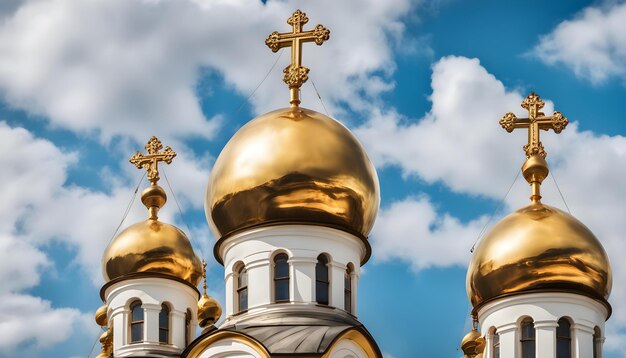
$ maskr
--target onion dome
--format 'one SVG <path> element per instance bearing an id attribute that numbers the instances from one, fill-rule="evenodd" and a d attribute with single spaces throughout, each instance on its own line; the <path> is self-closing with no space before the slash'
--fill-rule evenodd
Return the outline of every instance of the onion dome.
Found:
<path id="1" fill-rule="evenodd" d="M 259 116 L 244 126 L 235 134 L 222 151 L 213 168 L 206 193 L 205 206 L 207 218 L 216 236 L 220 238 L 253 226 L 293 223 L 332 226 L 361 236 L 366 237 L 372 228 L 379 205 L 379 186 L 376 173 L 362 146 L 350 131 L 336 120 L 314 111 L 297 107 L 281 109 Z"/>
<path id="2" fill-rule="evenodd" d="M 530 111 L 530 118 L 518 119 L 510 112 L 500 122 L 506 130 L 530 126 L 529 144 L 525 148 L 528 158 L 522 169 L 522 173 L 532 188 L 531 204 L 509 215 L 496 224 L 486 235 L 475 250 L 467 274 L 467 293 L 475 311 L 486 302 L 505 296 L 534 292 L 570 292 L 588 296 L 601 302 L 610 310 L 608 299 L 612 284 L 612 274 L 608 257 L 600 242 L 586 226 L 571 215 L 553 207 L 541 203 L 540 185 L 548 174 L 548 167 L 545 159 L 546 153 L 538 137 L 539 129 L 554 129 L 557 133 L 567 125 L 567 120 L 557 111 L 551 118 L 538 111 L 544 104 L 533 92 L 521 105 Z"/>
<path id="3" fill-rule="evenodd" d="M 303 27 L 309 20 L 304 12 L 297 10 L 287 21 L 292 30 L 286 33 L 272 32 L 264 43 L 274 52 L 286 47 L 291 47 L 291 63 L 283 70 L 284 76 L 283 81 L 289 86 L 291 107 L 276 110 L 257 117 L 241 128 L 229 141 L 217 159 L 211 173 L 205 198 L 205 210 L 208 221 L 218 241 L 215 247 L 216 259 L 221 262 L 219 247 L 225 238 L 235 233 L 255 227 L 272 225 L 291 224 L 317 225 L 336 228 L 354 234 L 362 240 L 368 248 L 365 261 L 370 251 L 366 238 L 373 226 L 379 205 L 379 185 L 375 169 L 358 140 L 348 129 L 337 121 L 323 114 L 300 107 L 299 89 L 308 78 L 309 69 L 302 65 L 302 44 L 312 42 L 321 45 L 330 37 L 330 30 L 319 24 L 312 30 L 304 31 Z"/>
<path id="4" fill-rule="evenodd" d="M 161 142 L 153 136 L 146 146 L 149 154 L 136 153 L 130 161 L 139 168 L 146 168 L 151 185 L 142 192 L 141 199 L 149 212 L 149 218 L 127 228 L 111 241 L 104 253 L 102 261 L 103 276 L 107 282 L 130 275 L 145 273 L 154 273 L 168 275 L 186 281 L 195 287 L 200 281 L 202 273 L 201 264 L 193 249 L 189 240 L 183 232 L 176 227 L 158 220 L 157 213 L 167 200 L 166 194 L 162 187 L 156 184 L 159 179 L 157 165 L 158 161 L 169 163 L 176 154 L 168 147 L 162 152 L 158 152 L 162 147 Z"/>
<path id="5" fill-rule="evenodd" d="M 469 267 L 467 279 L 467 289 L 470 300 L 474 307 L 479 306 L 484 302 L 501 296 L 534 291 L 570 291 L 587 295 L 604 302 L 608 299 L 611 288 L 611 269 L 607 255 L 600 242 L 588 228 L 574 217 L 558 209 L 539 203 L 534 203 L 509 215 L 494 226 L 477 247 Z"/>
<path id="6" fill-rule="evenodd" d="M 108 326 L 108 320 L 107 315 L 108 305 L 104 304 L 97 309 L 95 313 L 95 320 L 98 325 L 102 327 L 107 326 Z"/>
<path id="7" fill-rule="evenodd" d="M 206 262 L 203 261 L 203 292 L 202 296 L 198 302 L 198 314 L 197 312 L 198 323 L 200 327 L 205 328 L 214 325 L 220 317 L 222 313 L 222 309 L 218 301 L 212 297 L 207 295 L 206 288 L 207 290 L 206 277 Z"/>
<path id="8" fill-rule="evenodd" d="M 485 340 L 477 329 L 476 326 L 476 321 L 474 321 L 472 326 L 472 330 L 468 333 L 465 336 L 462 340 L 460 347 L 466 357 L 473 358 L 479 358 L 483 356 L 485 345 Z"/>

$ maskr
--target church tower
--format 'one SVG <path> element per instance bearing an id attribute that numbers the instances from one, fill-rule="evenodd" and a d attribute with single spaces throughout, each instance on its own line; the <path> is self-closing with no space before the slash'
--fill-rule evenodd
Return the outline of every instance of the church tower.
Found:
<path id="1" fill-rule="evenodd" d="M 170 163 L 177 154 L 169 147 L 164 148 L 156 137 L 152 137 L 146 146 L 147 154 L 137 153 L 130 160 L 136 167 L 147 169 L 147 177 L 151 185 L 142 192 L 141 199 L 148 210 L 148 219 L 130 226 L 113 239 L 105 251 L 102 260 L 102 267 L 105 283 L 100 292 L 101 297 L 105 304 L 96 313 L 96 322 L 107 329 L 101 337 L 102 353 L 97 357 L 178 357 L 194 337 L 197 315 L 207 321 L 207 314 L 219 312 L 219 306 L 206 295 L 206 283 L 203 298 L 196 288 L 205 272 L 186 235 L 176 227 L 159 220 L 158 213 L 167 200 L 165 190 L 157 184 L 159 179 L 158 162 Z"/>
<path id="2" fill-rule="evenodd" d="M 376 171 L 359 142 L 346 127 L 326 115 L 300 107 L 299 88 L 307 80 L 309 69 L 301 65 L 303 43 L 314 42 L 321 46 L 329 37 L 330 31 L 320 24 L 308 31 L 302 29 L 309 19 L 299 9 L 287 20 L 292 30 L 286 33 L 272 32 L 265 42 L 275 52 L 284 47 L 291 47 L 291 63 L 284 71 L 284 80 L 289 87 L 291 98 L 289 107 L 261 115 L 243 126 L 229 141 L 216 161 L 209 180 L 205 201 L 207 219 L 217 239 L 213 250 L 216 260 L 224 266 L 224 278 L 226 293 L 225 320 L 217 329 L 210 327 L 183 352 L 182 357 L 240 357 L 261 358 L 279 356 L 381 358 L 380 351 L 372 336 L 357 319 L 357 299 L 360 268 L 370 257 L 371 249 L 367 237 L 373 225 L 379 205 L 379 187 Z"/>
<path id="3" fill-rule="evenodd" d="M 601 358 L 605 322 L 612 313 L 608 300 L 612 284 L 611 269 L 607 255 L 600 242 L 587 227 L 571 215 L 541 202 L 540 186 L 548 174 L 545 150 L 539 138 L 539 131 L 552 129 L 558 134 L 569 122 L 559 111 L 548 117 L 540 111 L 545 103 L 533 92 L 521 104 L 529 113 L 528 118 L 520 119 L 512 113 L 506 114 L 499 123 L 509 132 L 519 128 L 528 128 L 528 144 L 524 146 L 527 158 L 522 168 L 523 175 L 532 188 L 531 204 L 509 215 L 496 224 L 480 243 L 473 256 L 467 274 L 467 294 L 473 306 L 472 314 L 475 320 L 472 331 L 463 340 L 461 347 L 467 357 L 500 358 Z"/>

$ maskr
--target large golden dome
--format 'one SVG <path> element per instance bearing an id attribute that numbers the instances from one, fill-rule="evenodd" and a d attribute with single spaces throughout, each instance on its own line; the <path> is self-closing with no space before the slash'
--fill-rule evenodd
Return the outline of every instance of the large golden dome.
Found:
<path id="1" fill-rule="evenodd" d="M 217 238 L 222 238 L 239 231 L 260 225 L 298 223 L 332 226 L 365 238 L 372 228 L 379 205 L 379 185 L 375 169 L 355 136 L 344 126 L 335 120 L 317 112 L 299 107 L 292 107 L 277 110 L 260 116 L 243 126 L 229 141 L 215 163 L 209 181 L 205 199 L 205 207 L 207 218 Z"/>
<path id="2" fill-rule="evenodd" d="M 102 262 L 105 281 L 109 281 L 129 274 L 149 272 L 166 274 L 186 281 L 195 286 L 200 282 L 202 275 L 202 269 L 200 261 L 194 252 L 188 239 L 183 232 L 174 226 L 154 219 L 149 219 L 130 226 L 118 235 L 109 245 L 105 251 Z"/>
<path id="3" fill-rule="evenodd" d="M 607 300 L 611 291 L 612 281 L 611 269 L 607 255 L 599 241 L 587 227 L 571 215 L 553 207 L 536 202 L 511 214 L 494 226 L 492 230 L 481 241 L 474 254 L 467 273 L 467 292 L 475 311 L 484 303 L 496 298 L 522 293 L 556 291 L 573 292 L 589 296 L 602 302 L 610 309 Z"/>

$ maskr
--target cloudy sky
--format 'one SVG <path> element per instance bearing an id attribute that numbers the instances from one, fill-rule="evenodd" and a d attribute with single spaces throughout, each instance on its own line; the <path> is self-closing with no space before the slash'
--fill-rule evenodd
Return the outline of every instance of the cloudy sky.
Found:
<path id="1" fill-rule="evenodd" d="M 126 161 L 153 133 L 180 154 L 166 172 L 183 212 L 181 216 L 172 200 L 162 213 L 163 218 L 188 231 L 199 254 L 209 259 L 211 293 L 223 301 L 222 268 L 211 258 L 213 240 L 204 218 L 203 195 L 211 167 L 220 150 L 239 127 L 258 114 L 288 105 L 288 92 L 280 78 L 289 54 L 273 54 L 262 42 L 272 30 L 287 31 L 286 18 L 299 7 L 309 15 L 311 27 L 320 22 L 332 30 L 331 39 L 320 48 L 310 44 L 304 51 L 304 64 L 311 69 L 310 80 L 303 88 L 303 106 L 328 113 L 350 127 L 363 143 L 380 174 L 382 205 L 372 236 L 373 259 L 365 266 L 359 289 L 359 315 L 389 357 L 459 357 L 458 343 L 469 326 L 465 274 L 471 248 L 485 226 L 528 202 L 529 188 L 519 178 L 503 201 L 523 162 L 524 132 L 508 134 L 496 123 L 509 110 L 524 116 L 520 103 L 530 91 L 536 91 L 547 101 L 546 112 L 557 109 L 570 119 L 570 125 L 561 135 L 543 134 L 549 163 L 571 212 L 594 231 L 609 253 L 614 270 L 613 315 L 607 326 L 606 358 L 626 357 L 626 219 L 626 4 L 621 1 L 435 1 L 385 0 L 344 1 L 168 0 L 4 0 L 0 2 L 0 261 L 0 357 L 87 357 L 100 331 L 93 320 L 101 285 L 100 256 L 115 231 L 142 175 Z M 544 202 L 566 209 L 552 176 L 544 183 Z M 135 200 L 124 226 L 145 218 L 145 209 Z"/>

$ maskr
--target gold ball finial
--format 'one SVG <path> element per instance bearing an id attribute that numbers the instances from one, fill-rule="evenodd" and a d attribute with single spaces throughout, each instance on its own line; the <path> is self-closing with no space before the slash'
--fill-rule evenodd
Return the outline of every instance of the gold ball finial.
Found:
<path id="1" fill-rule="evenodd" d="M 221 306 L 217 300 L 207 294 L 206 289 L 207 289 L 206 276 L 206 268 L 207 264 L 205 260 L 202 261 L 203 271 L 203 294 L 198 303 L 198 322 L 200 327 L 204 328 L 215 324 L 222 314 L 222 310 Z"/>

